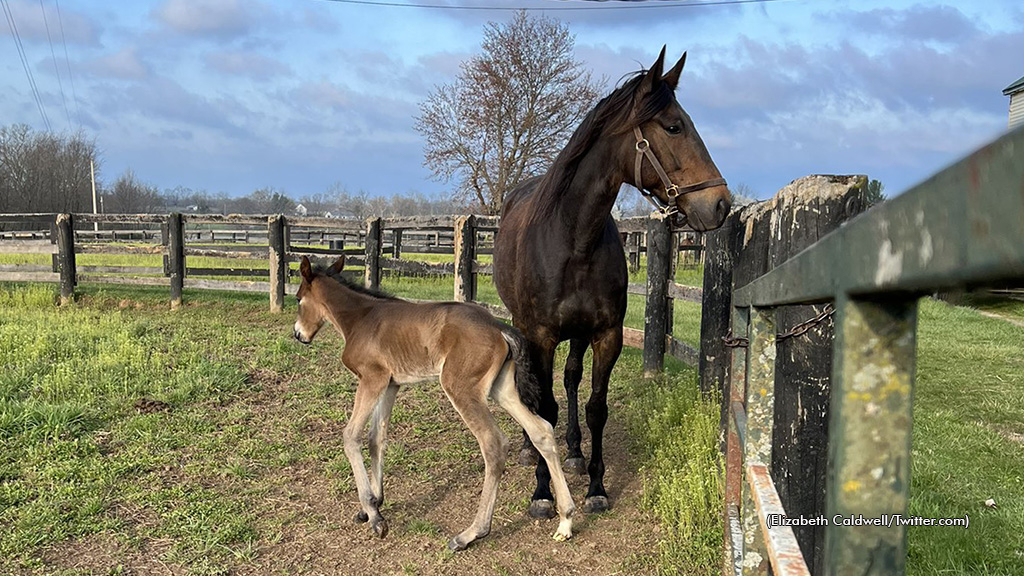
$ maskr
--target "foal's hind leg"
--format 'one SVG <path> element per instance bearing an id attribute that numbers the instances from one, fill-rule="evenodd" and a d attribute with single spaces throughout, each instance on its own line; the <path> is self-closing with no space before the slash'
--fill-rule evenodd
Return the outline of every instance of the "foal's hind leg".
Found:
<path id="1" fill-rule="evenodd" d="M 371 462 L 370 481 L 373 497 L 378 508 L 384 504 L 383 477 L 383 461 L 389 421 L 399 387 L 397 384 L 391 383 L 380 397 L 371 417 L 368 438 Z M 368 522 L 368 515 L 361 509 L 355 517 L 358 522 Z"/>
<path id="2" fill-rule="evenodd" d="M 454 551 L 464 550 L 474 541 L 487 535 L 490 531 L 498 485 L 504 470 L 508 447 L 508 441 L 491 414 L 487 406 L 485 396 L 479 392 L 484 383 L 468 386 L 466 381 L 454 382 L 452 377 L 442 373 L 442 386 L 449 399 L 478 441 L 485 463 L 485 477 L 477 512 L 472 524 L 449 541 L 449 548 Z"/>
<path id="3" fill-rule="evenodd" d="M 586 340 L 573 338 L 570 342 L 570 350 L 566 361 L 564 375 L 564 385 L 567 396 L 567 411 L 568 417 L 566 433 L 566 439 L 568 451 L 564 468 L 567 473 L 574 474 L 586 474 L 586 464 L 581 449 L 581 443 L 582 437 L 579 420 L 578 399 L 578 390 L 583 374 L 583 360 L 588 344 Z"/>
<path id="4" fill-rule="evenodd" d="M 379 511 L 379 504 L 372 490 L 364 462 L 361 446 L 361 437 L 366 424 L 389 384 L 391 378 L 386 375 L 363 375 L 360 379 L 351 416 L 344 430 L 344 449 L 352 470 L 362 511 L 370 522 L 374 532 L 381 538 L 387 536 L 388 526 Z M 357 520 L 361 519 L 361 515 L 357 515 Z"/>

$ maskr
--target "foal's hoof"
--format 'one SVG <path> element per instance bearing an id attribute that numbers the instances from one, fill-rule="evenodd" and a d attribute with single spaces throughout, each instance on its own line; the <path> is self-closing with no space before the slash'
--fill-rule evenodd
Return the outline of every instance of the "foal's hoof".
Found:
<path id="1" fill-rule="evenodd" d="M 389 529 L 387 521 L 382 518 L 377 522 L 373 523 L 372 527 L 373 531 L 378 537 L 382 539 L 386 537 L 388 533 Z"/>
<path id="2" fill-rule="evenodd" d="M 529 516 L 536 519 L 549 519 L 555 517 L 556 513 L 554 503 L 550 500 L 533 500 L 530 505 L 528 512 Z"/>
<path id="3" fill-rule="evenodd" d="M 534 450 L 525 448 L 520 451 L 519 458 L 519 464 L 525 466 L 536 466 L 539 459 L 538 453 Z"/>
<path id="4" fill-rule="evenodd" d="M 457 552 L 462 551 L 468 548 L 469 543 L 463 543 L 459 541 L 457 537 L 450 539 L 448 544 L 448 548 L 453 552 Z"/>
<path id="5" fill-rule="evenodd" d="M 359 510 L 354 517 L 354 522 L 358 524 L 365 523 L 369 520 L 368 516 L 363 510 Z"/>
<path id="6" fill-rule="evenodd" d="M 585 499 L 583 510 L 586 513 L 598 513 L 607 511 L 611 508 L 607 497 L 603 496 L 592 496 Z"/>
<path id="7" fill-rule="evenodd" d="M 565 471 L 570 474 L 582 475 L 587 473 L 586 463 L 584 457 L 566 458 L 563 466 Z"/>

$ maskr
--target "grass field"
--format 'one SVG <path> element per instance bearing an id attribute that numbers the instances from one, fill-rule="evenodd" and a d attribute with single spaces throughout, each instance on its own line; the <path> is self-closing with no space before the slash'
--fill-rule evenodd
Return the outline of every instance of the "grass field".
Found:
<path id="1" fill-rule="evenodd" d="M 290 339 L 292 298 L 284 315 L 269 314 L 266 295 L 186 291 L 186 307 L 170 313 L 165 289 L 83 286 L 76 306 L 56 309 L 53 286 L 0 284 L 0 573 L 25 574 L 244 574 L 366 571 L 413 574 L 527 574 L 560 567 L 568 573 L 586 564 L 589 573 L 718 574 L 721 494 L 715 468 L 717 408 L 698 397 L 694 370 L 670 361 L 668 375 L 655 383 L 641 379 L 639 353 L 626 350 L 614 373 L 611 400 L 609 485 L 617 506 L 608 516 L 581 519 L 578 539 L 556 550 L 549 540 L 550 527 L 524 521 L 523 511 L 531 485 L 531 472 L 511 465 L 502 484 L 495 532 L 479 546 L 457 556 L 444 551 L 444 542 L 472 513 L 482 470 L 475 444 L 435 387 L 411 388 L 400 395 L 387 460 L 391 537 L 378 542 L 350 522 L 354 498 L 350 470 L 340 448 L 340 430 L 352 401 L 353 381 L 340 364 L 339 339 L 331 336 L 304 348 Z M 920 306 L 911 513 L 930 517 L 971 516 L 970 528 L 910 528 L 908 573 L 1020 575 L 1024 559 L 1024 330 L 1011 322 L 925 299 Z M 407 298 L 450 299 L 449 280 L 384 278 L 384 288 Z M 677 302 L 675 335 L 695 344 L 699 333 L 699 305 Z M 973 305 L 1006 318 L 1024 318 L 1021 303 L 982 301 Z M 631 296 L 627 325 L 642 328 L 642 298 Z M 445 493 L 431 488 L 439 482 L 467 497 L 446 507 Z M 480 300 L 499 302 L 490 281 L 481 281 Z M 579 498 L 586 486 L 578 477 L 570 487 Z M 515 439 L 515 427 L 504 417 L 503 428 Z"/>

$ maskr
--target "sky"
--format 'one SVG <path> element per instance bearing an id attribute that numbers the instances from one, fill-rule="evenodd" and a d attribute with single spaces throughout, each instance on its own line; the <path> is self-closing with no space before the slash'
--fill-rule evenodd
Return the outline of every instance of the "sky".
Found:
<path id="1" fill-rule="evenodd" d="M 40 104 L 54 132 L 82 131 L 96 141 L 101 154 L 100 179 L 110 182 L 130 167 L 140 179 L 162 189 L 180 186 L 237 196 L 272 186 L 295 197 L 323 192 L 333 185 L 374 195 L 419 193 L 441 196 L 454 185 L 435 180 L 423 164 L 424 139 L 413 129 L 420 105 L 436 85 L 453 82 L 462 62 L 479 53 L 485 24 L 511 20 L 512 11 L 383 6 L 321 0 L 147 0 L 92 2 L 69 0 L 0 0 L 10 11 L 41 100 L 37 106 L 8 21 L 0 23 L 0 126 L 21 123 L 46 131 Z M 676 97 L 691 116 L 725 179 L 761 199 L 795 179 L 808 174 L 865 174 L 882 182 L 890 196 L 901 192 L 1006 131 L 1009 100 L 1001 91 L 1024 74 L 1024 4 L 1018 0 L 790 0 L 681 6 L 676 2 L 589 2 L 578 0 L 391 0 L 395 3 L 474 7 L 530 7 L 531 13 L 561 20 L 575 36 L 575 57 L 610 89 L 626 74 L 651 65 L 664 44 L 671 62 L 689 53 Z"/>

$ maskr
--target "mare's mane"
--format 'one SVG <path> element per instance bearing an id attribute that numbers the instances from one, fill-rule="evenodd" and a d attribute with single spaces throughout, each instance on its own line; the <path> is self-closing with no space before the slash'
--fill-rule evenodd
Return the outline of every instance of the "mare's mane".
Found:
<path id="1" fill-rule="evenodd" d="M 669 105 L 674 97 L 674 90 L 664 82 L 658 82 L 652 92 L 641 96 L 636 95 L 647 71 L 641 70 L 627 76 L 627 80 L 622 85 L 600 101 L 588 114 L 538 183 L 535 192 L 537 200 L 534 204 L 534 217 L 553 213 L 561 198 L 574 179 L 581 160 L 602 135 L 614 135 L 623 133 L 650 120 Z"/>

